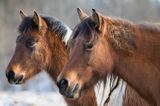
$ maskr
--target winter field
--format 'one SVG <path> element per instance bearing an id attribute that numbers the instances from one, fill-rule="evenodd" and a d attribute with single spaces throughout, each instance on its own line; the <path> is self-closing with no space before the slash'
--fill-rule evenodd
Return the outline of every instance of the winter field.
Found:
<path id="1" fill-rule="evenodd" d="M 0 106 L 66 106 L 64 101 L 62 97 L 59 93 L 55 92 L 48 92 L 42 93 L 36 92 L 27 91 L 23 92 L 14 92 L 16 93 L 8 92 L 0 92 Z"/>
<path id="2" fill-rule="evenodd" d="M 5 77 L 3 82 L 0 82 L 0 87 L 4 86 L 3 85 L 3 83 L 4 81 L 7 85 L 8 86 L 2 89 L 2 88 L 1 87 L 0 93 L 0 106 L 66 106 L 66 105 L 63 98 L 58 91 L 58 89 L 54 83 L 50 78 L 45 72 L 41 72 L 43 73 L 39 74 L 30 80 L 25 83 L 26 84 L 18 85 L 13 85 L 9 84 Z M 3 90 L 4 89 L 6 90 Z"/>

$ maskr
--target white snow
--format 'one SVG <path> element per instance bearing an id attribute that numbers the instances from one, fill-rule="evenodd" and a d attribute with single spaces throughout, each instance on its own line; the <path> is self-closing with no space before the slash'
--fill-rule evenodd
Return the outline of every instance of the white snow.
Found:
<path id="1" fill-rule="evenodd" d="M 65 102 L 64 101 L 62 96 L 56 92 L 46 92 L 42 93 L 38 92 L 24 91 L 22 92 L 0 92 L 0 106 L 66 106 Z"/>

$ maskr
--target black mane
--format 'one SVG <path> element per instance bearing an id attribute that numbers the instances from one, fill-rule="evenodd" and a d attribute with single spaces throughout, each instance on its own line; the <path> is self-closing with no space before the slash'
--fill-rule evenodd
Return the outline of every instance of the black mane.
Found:
<path id="1" fill-rule="evenodd" d="M 91 19 L 88 18 L 86 19 L 76 26 L 74 30 L 73 36 L 71 38 L 75 39 L 77 36 L 82 36 L 82 35 L 86 37 L 92 37 L 90 36 L 95 35 L 95 30 L 93 22 L 92 23 Z M 84 32 L 79 32 L 82 31 Z"/>
<path id="2" fill-rule="evenodd" d="M 58 36 L 63 37 L 65 36 L 67 32 L 67 28 L 66 28 L 67 26 L 63 23 L 57 19 L 55 18 L 44 16 L 42 16 L 42 20 L 43 18 L 46 22 L 48 26 L 49 30 L 57 34 Z M 38 26 L 34 23 L 33 18 L 33 16 L 27 16 L 29 17 L 25 17 L 19 26 L 18 30 L 19 30 L 20 33 L 26 32 L 30 30 L 38 30 Z"/>

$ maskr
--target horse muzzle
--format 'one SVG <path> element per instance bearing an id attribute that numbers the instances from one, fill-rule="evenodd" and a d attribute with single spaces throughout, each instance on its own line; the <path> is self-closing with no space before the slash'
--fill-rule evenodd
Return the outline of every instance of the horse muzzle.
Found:
<path id="1" fill-rule="evenodd" d="M 68 80 L 63 78 L 64 79 L 59 80 L 59 83 L 58 81 L 57 85 L 59 89 L 59 92 L 66 97 L 71 99 L 75 99 L 79 97 L 79 93 L 78 92 L 79 88 L 79 84 L 71 84 L 74 86 L 70 86 Z"/>
<path id="2" fill-rule="evenodd" d="M 15 71 L 9 70 L 11 71 L 6 72 L 6 76 L 8 80 L 9 83 L 12 84 L 21 84 L 23 80 L 24 76 L 22 75 L 20 75 L 16 76 L 14 72 Z"/>

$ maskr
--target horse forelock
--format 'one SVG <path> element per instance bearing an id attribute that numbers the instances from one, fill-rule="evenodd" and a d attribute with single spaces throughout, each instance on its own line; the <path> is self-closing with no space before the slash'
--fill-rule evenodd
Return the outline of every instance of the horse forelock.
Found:
<path id="1" fill-rule="evenodd" d="M 90 18 L 88 18 L 84 20 L 75 27 L 73 34 L 71 38 L 74 39 L 77 37 L 82 36 L 84 36 L 86 38 L 92 38 L 90 37 L 95 36 L 95 30 L 93 26 Z"/>
<path id="2" fill-rule="evenodd" d="M 31 30 L 38 30 L 38 26 L 33 22 L 32 16 L 28 16 L 24 18 L 18 28 L 18 31 L 21 33 L 25 33 Z"/>

